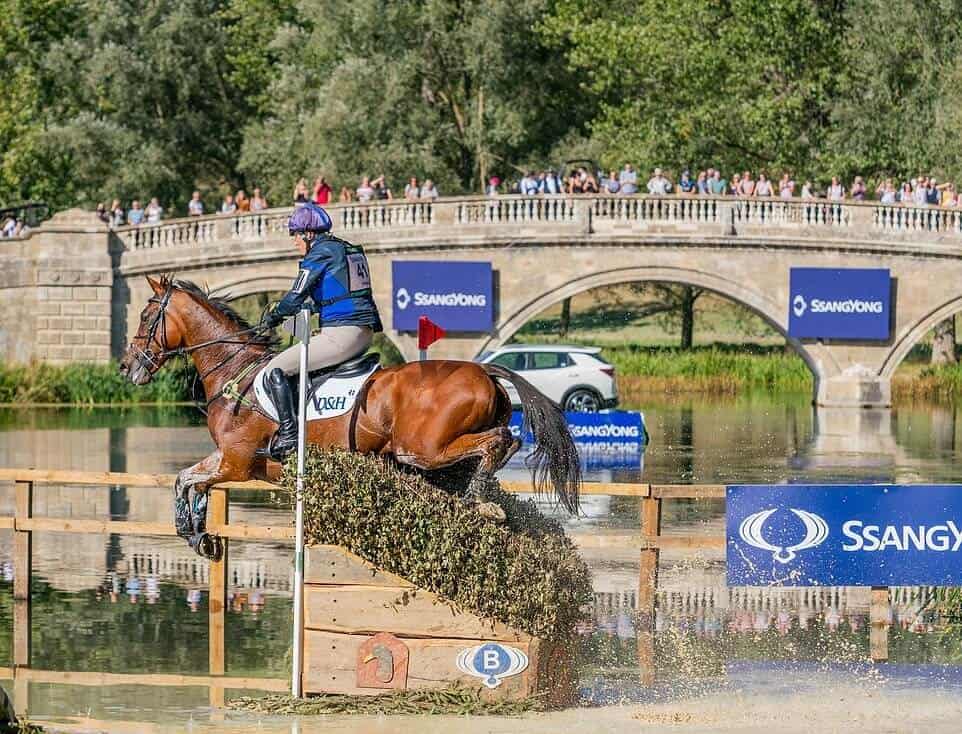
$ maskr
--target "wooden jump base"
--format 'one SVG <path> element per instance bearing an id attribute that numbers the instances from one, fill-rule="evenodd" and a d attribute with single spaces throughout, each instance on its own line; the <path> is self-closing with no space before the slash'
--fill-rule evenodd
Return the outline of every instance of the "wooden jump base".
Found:
<path id="1" fill-rule="evenodd" d="M 339 546 L 321 545 L 305 549 L 305 622 L 303 692 L 374 695 L 389 691 L 440 688 L 455 682 L 480 690 L 487 699 L 516 700 L 539 694 L 553 702 L 571 699 L 574 685 L 566 676 L 566 650 L 507 626 L 482 619 L 469 611 L 456 611 L 433 593 L 418 589 L 405 579 L 381 570 Z M 500 654 L 517 655 L 516 668 L 502 678 L 493 678 L 471 665 L 474 657 L 484 660 L 485 649 L 496 661 Z"/>

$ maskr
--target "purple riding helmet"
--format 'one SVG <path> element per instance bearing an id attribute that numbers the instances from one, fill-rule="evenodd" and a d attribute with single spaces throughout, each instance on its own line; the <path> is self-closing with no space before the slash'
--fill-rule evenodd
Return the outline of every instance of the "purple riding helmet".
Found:
<path id="1" fill-rule="evenodd" d="M 325 210 L 316 204 L 308 202 L 296 208 L 294 212 L 289 219 L 288 225 L 289 233 L 292 236 L 298 233 L 316 234 L 329 232 L 333 225 L 331 218 Z"/>

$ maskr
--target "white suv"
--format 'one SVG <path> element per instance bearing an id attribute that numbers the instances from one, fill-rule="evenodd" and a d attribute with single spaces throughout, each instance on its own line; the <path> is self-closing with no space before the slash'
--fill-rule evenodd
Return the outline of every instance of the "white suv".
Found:
<path id="1" fill-rule="evenodd" d="M 493 363 L 517 372 L 566 411 L 577 412 L 594 412 L 617 407 L 617 394 L 613 366 L 599 356 L 601 348 L 555 345 L 512 344 L 480 355 L 477 361 L 484 363 Z M 514 406 L 519 404 L 519 397 L 513 387 L 505 384 Z"/>

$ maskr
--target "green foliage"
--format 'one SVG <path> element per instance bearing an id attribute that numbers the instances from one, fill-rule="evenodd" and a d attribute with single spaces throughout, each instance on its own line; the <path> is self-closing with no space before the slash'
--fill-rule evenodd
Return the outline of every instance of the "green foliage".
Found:
<path id="1" fill-rule="evenodd" d="M 902 400 L 909 399 L 921 399 L 935 402 L 956 403 L 962 396 L 962 363 L 955 364 L 927 365 L 909 379 L 896 375 L 892 385 L 892 393 L 894 398 Z"/>
<path id="2" fill-rule="evenodd" d="M 484 520 L 472 506 L 428 483 L 421 475 L 403 473 L 378 457 L 360 456 L 341 451 L 311 450 L 307 458 L 304 498 L 306 543 L 340 545 L 370 562 L 483 617 L 505 623 L 544 639 L 564 641 L 572 639 L 592 597 L 588 568 L 557 523 L 543 518 L 531 502 L 524 502 L 502 491 L 495 480 L 486 489 L 486 499 L 497 502 L 508 516 L 504 526 Z M 291 501 L 294 495 L 294 463 L 288 462 L 284 480 Z"/>
<path id="3" fill-rule="evenodd" d="M 615 166 L 628 159 L 646 168 L 656 165 L 719 164 L 726 170 L 763 167 L 808 169 L 817 158 L 826 132 L 828 106 L 834 92 L 842 26 L 842 4 L 809 0 L 734 0 L 727 2 L 678 1 L 667 3 L 650 0 L 596 3 L 591 0 L 559 0 L 553 13 L 543 23 L 544 34 L 559 43 L 569 43 L 568 62 L 602 100 L 600 115 L 592 123 L 594 134 L 606 144 L 606 165 Z"/>
<path id="4" fill-rule="evenodd" d="M 135 386 L 119 373 L 116 363 L 103 364 L 77 363 L 60 366 L 41 363 L 18 365 L 0 363 L 0 403 L 18 404 L 45 403 L 90 405 L 112 403 L 170 403 L 190 400 L 190 386 L 193 368 L 178 361 L 157 373 L 146 386 Z"/>

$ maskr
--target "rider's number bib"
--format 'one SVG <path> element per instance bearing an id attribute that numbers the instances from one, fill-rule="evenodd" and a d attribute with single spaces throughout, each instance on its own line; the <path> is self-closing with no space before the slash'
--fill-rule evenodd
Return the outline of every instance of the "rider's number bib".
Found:
<path id="1" fill-rule="evenodd" d="M 366 290 L 371 288 L 371 280 L 368 263 L 366 257 L 363 253 L 353 253 L 347 255 L 349 278 L 348 288 L 350 292 Z"/>

